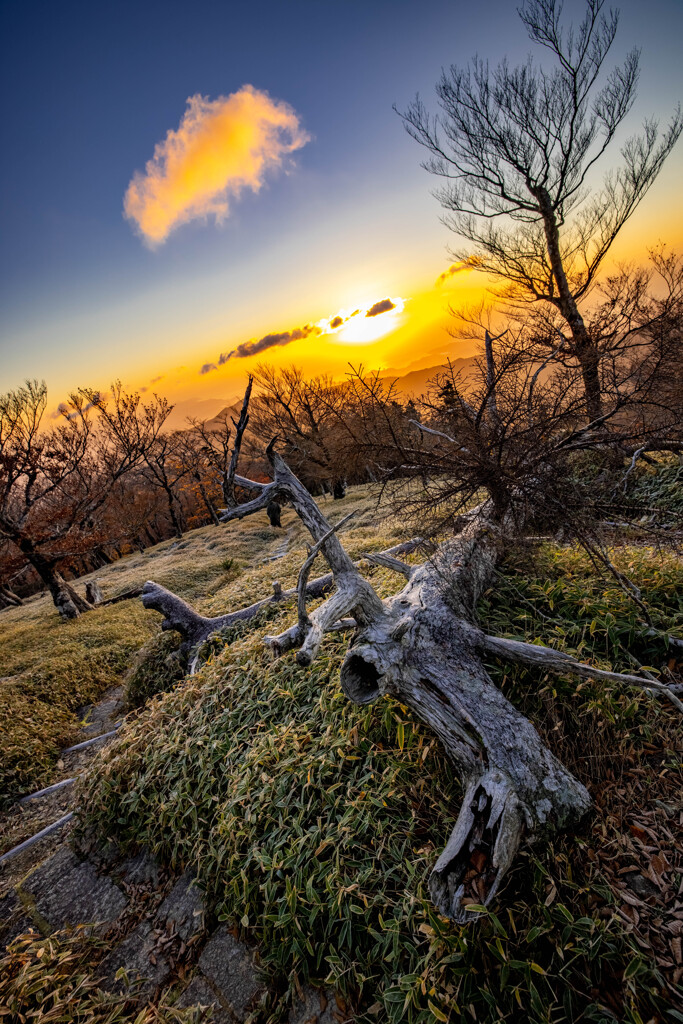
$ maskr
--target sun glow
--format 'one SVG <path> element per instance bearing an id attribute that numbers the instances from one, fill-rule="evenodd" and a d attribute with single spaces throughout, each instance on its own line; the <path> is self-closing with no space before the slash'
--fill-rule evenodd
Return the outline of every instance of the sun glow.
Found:
<path id="1" fill-rule="evenodd" d="M 353 310 L 343 310 L 334 318 L 323 325 L 323 332 L 331 335 L 331 340 L 340 344 L 369 344 L 397 329 L 403 322 L 403 313 L 406 300 L 399 297 L 383 299 L 369 306 L 362 305 Z"/>

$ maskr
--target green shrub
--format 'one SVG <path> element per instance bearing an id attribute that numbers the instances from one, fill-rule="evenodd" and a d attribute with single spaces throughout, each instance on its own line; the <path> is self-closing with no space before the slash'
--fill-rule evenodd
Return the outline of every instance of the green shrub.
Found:
<path id="1" fill-rule="evenodd" d="M 159 632 L 144 644 L 137 654 L 124 680 L 126 703 L 131 708 L 138 708 L 144 705 L 152 696 L 169 691 L 186 675 L 186 658 L 180 654 L 181 637 L 176 633 Z"/>
<path id="2" fill-rule="evenodd" d="M 198 675 L 148 708 L 105 754 L 97 774 L 83 788 L 82 830 L 145 846 L 175 867 L 188 866 L 201 877 L 219 918 L 234 920 L 259 944 L 264 966 L 284 989 L 307 979 L 334 984 L 360 1012 L 359 1019 L 423 1023 L 448 1020 L 557 1022 L 589 1020 L 643 1023 L 672 1003 L 652 957 L 625 934 L 610 887 L 594 853 L 622 824 L 603 801 L 580 837 L 559 837 L 520 855 L 494 910 L 477 925 L 458 927 L 436 914 L 427 893 L 427 875 L 454 824 L 461 787 L 433 736 L 397 702 L 387 698 L 366 709 L 349 704 L 339 689 L 338 674 L 346 642 L 329 637 L 312 669 L 300 669 L 291 656 L 270 662 L 257 627 L 212 656 Z M 481 607 L 486 628 L 560 643 L 604 665 L 611 655 L 619 666 L 621 639 L 633 636 L 652 665 L 665 649 L 655 637 L 649 644 L 635 614 L 614 585 L 597 579 L 579 552 L 547 550 L 524 590 L 521 566 L 510 566 Z M 614 740 L 613 759 L 636 758 L 653 736 L 670 737 L 680 724 L 669 711 L 638 691 L 573 680 L 549 680 L 537 674 L 491 666 L 510 698 L 526 709 L 560 757 L 564 741 L 578 775 L 594 787 L 609 782 L 612 760 L 592 756 Z M 623 553 L 663 625 L 676 626 L 664 613 L 680 600 L 681 564 L 636 551 Z M 292 621 L 293 609 L 283 609 L 268 631 L 276 632 Z M 558 742 L 557 720 L 571 723 L 576 735 Z M 528 609 L 523 601 L 541 601 L 553 624 Z M 386 594 L 390 576 L 373 570 L 372 579 Z"/>

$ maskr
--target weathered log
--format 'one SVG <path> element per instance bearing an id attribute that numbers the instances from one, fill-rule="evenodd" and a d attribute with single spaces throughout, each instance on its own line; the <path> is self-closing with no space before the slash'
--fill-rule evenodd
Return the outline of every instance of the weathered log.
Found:
<path id="1" fill-rule="evenodd" d="M 0 607 L 5 606 L 19 606 L 23 605 L 23 600 L 13 591 L 9 585 L 0 584 Z"/>
<path id="2" fill-rule="evenodd" d="M 263 609 L 298 596 L 299 587 L 284 590 L 278 581 L 273 582 L 273 594 L 237 611 L 210 618 L 202 616 L 178 596 L 153 581 L 148 581 L 142 586 L 103 603 L 115 603 L 128 597 L 141 596 L 145 607 L 160 612 L 164 617 L 161 629 L 178 631 L 183 639 L 182 650 L 187 654 L 214 634 L 239 622 L 247 621 L 259 614 Z M 306 583 L 306 596 L 315 599 L 328 595 L 334 589 L 334 577 L 331 572 Z M 413 551 L 422 543 L 421 538 L 415 538 L 395 546 L 383 553 L 388 557 Z"/>
<path id="3" fill-rule="evenodd" d="M 86 583 L 85 592 L 87 601 L 94 606 L 102 604 L 103 600 L 103 594 L 98 580 L 94 579 Z"/>
<path id="4" fill-rule="evenodd" d="M 396 550 L 366 557 L 407 577 L 407 583 L 399 593 L 382 601 L 359 572 L 315 502 L 270 444 L 268 454 L 275 474 L 271 484 L 256 484 L 257 498 L 223 514 L 225 523 L 263 509 L 275 497 L 289 500 L 329 564 L 335 592 L 315 610 L 307 614 L 303 595 L 310 593 L 307 575 L 312 560 L 310 555 L 299 578 L 298 622 L 279 635 L 263 638 L 275 656 L 296 647 L 298 664 L 309 665 L 317 655 L 323 634 L 350 615 L 357 625 L 341 670 L 341 685 L 348 698 L 366 704 L 387 693 L 414 711 L 436 733 L 462 777 L 464 794 L 453 832 L 431 875 L 430 890 L 439 910 L 460 923 L 478 916 L 466 908 L 473 903 L 488 904 L 495 895 L 524 838 L 575 825 L 592 805 L 588 792 L 543 744 L 534 727 L 495 687 L 482 662 L 487 654 L 525 661 L 555 672 L 572 671 L 652 687 L 652 680 L 599 671 L 552 650 L 485 635 L 476 625 L 475 603 L 491 579 L 505 536 L 504 526 L 487 502 L 463 520 L 463 531 L 420 566 L 408 566 L 395 558 Z M 250 609 L 211 620 L 203 619 L 175 596 L 149 582 L 142 601 L 166 614 L 165 628 L 178 628 L 185 637 L 199 637 L 246 614 Z M 315 591 L 328 593 L 331 582 Z"/>

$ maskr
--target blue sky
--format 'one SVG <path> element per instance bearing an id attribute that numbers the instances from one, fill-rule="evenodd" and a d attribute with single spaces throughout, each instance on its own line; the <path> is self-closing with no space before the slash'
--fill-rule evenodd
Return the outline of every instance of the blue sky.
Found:
<path id="1" fill-rule="evenodd" d="M 522 59 L 531 48 L 512 3 L 493 0 L 474 6 L 454 0 L 259 3 L 99 2 L 4 0 L 1 8 L 3 136 L 0 261 L 1 390 L 17 385 L 24 376 L 45 377 L 57 391 L 80 384 L 102 386 L 115 375 L 136 385 L 173 367 L 178 393 L 188 395 L 194 385 L 188 374 L 225 346 L 333 313 L 337 308 L 425 288 L 447 264 L 448 235 L 429 190 L 436 184 L 420 167 L 421 151 L 404 133 L 391 105 L 405 106 L 418 90 L 429 103 L 442 64 L 464 63 L 476 50 L 496 62 L 507 52 L 512 60 Z M 259 193 L 243 192 L 223 224 L 199 220 L 180 226 L 155 250 L 146 247 L 123 215 L 123 197 L 134 173 L 143 170 L 157 143 L 180 124 L 187 98 L 198 93 L 212 100 L 234 93 L 247 83 L 292 107 L 311 140 L 294 153 L 290 170 L 270 176 Z M 678 0 L 624 1 L 615 58 L 635 44 L 643 48 L 641 84 L 632 127 L 648 113 L 665 118 L 683 93 L 680 46 L 683 35 L 683 4 Z M 678 179 L 683 168 L 679 146 L 633 232 L 660 230 L 673 220 L 681 241 Z M 209 382 L 215 394 L 234 390 L 227 377 Z"/>

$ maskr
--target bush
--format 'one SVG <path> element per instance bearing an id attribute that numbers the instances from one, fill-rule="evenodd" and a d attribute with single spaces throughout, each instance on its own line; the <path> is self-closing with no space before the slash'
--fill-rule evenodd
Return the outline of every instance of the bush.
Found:
<path id="1" fill-rule="evenodd" d="M 144 644 L 137 654 L 129 671 L 126 675 L 124 681 L 126 701 L 130 708 L 141 708 L 152 696 L 169 691 L 185 676 L 186 667 L 186 658 L 179 653 L 181 638 L 177 633 L 159 632 Z"/>
<path id="2" fill-rule="evenodd" d="M 513 702 L 524 704 L 559 756 L 557 721 L 571 721 L 575 729 L 573 767 L 599 798 L 596 815 L 581 837 L 560 837 L 521 854 L 495 909 L 476 925 L 459 928 L 435 913 L 426 889 L 427 876 L 455 821 L 461 787 L 433 736 L 398 703 L 386 698 L 368 708 L 353 706 L 340 693 L 338 675 L 346 641 L 329 638 L 312 669 L 300 669 L 291 656 L 271 663 L 256 629 L 213 655 L 197 676 L 150 707 L 104 755 L 97 775 L 84 787 L 82 830 L 145 846 L 175 867 L 188 866 L 201 877 L 219 918 L 232 920 L 259 943 L 263 964 L 279 985 L 292 990 L 306 978 L 336 986 L 365 1019 L 423 1023 L 464 1018 L 479 1021 L 622 1021 L 641 1024 L 672 1004 L 651 948 L 642 950 L 626 933 L 613 876 L 598 854 L 620 838 L 626 817 L 643 801 L 642 789 L 615 781 L 613 761 L 636 766 L 657 739 L 665 748 L 681 724 L 667 709 L 638 691 L 572 680 L 550 681 L 538 674 L 493 669 Z M 566 637 L 567 647 L 603 664 L 611 657 L 618 665 L 621 639 L 633 634 L 651 665 L 664 649 L 655 638 L 650 645 L 620 590 L 596 577 L 578 552 L 547 550 L 523 594 L 525 601 L 541 600 L 553 624 L 521 607 L 522 567 L 510 567 L 482 606 L 483 619 L 529 639 Z M 665 624 L 664 609 L 680 600 L 681 568 L 673 559 L 658 564 L 648 552 L 626 552 L 641 586 Z M 681 782 L 672 762 L 666 772 L 643 773 L 653 780 L 645 801 L 671 800 Z M 582 729 L 596 734 L 601 745 L 607 728 L 615 744 L 611 759 L 594 758 L 592 745 L 581 746 Z M 385 591 L 396 583 L 382 570 L 372 571 L 373 582 Z M 275 633 L 293 619 L 289 607 L 268 630 Z"/>

